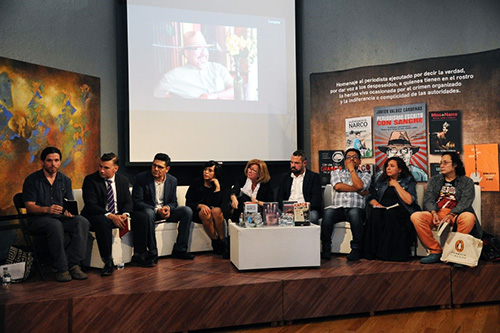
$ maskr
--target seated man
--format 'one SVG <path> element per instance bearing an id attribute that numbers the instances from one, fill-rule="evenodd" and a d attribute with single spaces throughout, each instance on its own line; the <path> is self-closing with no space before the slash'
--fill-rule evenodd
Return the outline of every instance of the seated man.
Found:
<path id="1" fill-rule="evenodd" d="M 167 154 L 159 153 L 155 155 L 152 165 L 152 171 L 147 171 L 137 175 L 133 188 L 132 196 L 135 210 L 143 211 L 148 217 L 147 230 L 144 239 L 138 239 L 134 246 L 137 246 L 136 253 L 143 253 L 147 252 L 147 256 L 155 262 L 158 260 L 158 253 L 155 235 L 155 222 L 160 221 L 176 223 L 179 222 L 177 240 L 173 248 L 172 257 L 182 259 L 194 259 L 193 255 L 187 252 L 192 216 L 192 209 L 184 206 L 178 207 L 176 192 L 177 188 L 177 179 L 169 174 L 170 166 L 170 158 Z"/>
<path id="2" fill-rule="evenodd" d="M 320 177 L 318 173 L 306 169 L 307 161 L 307 157 L 304 151 L 298 150 L 292 154 L 290 164 L 291 173 L 284 173 L 279 186 L 277 200 L 278 200 L 280 209 L 283 210 L 283 201 L 295 201 L 301 203 L 306 202 L 310 202 L 310 221 L 315 224 L 318 224 L 319 218 L 319 213 L 322 208 L 322 193 Z"/>
<path id="3" fill-rule="evenodd" d="M 175 68 L 167 72 L 160 80 L 156 86 L 154 92 L 154 97 L 175 97 L 205 99 L 225 99 L 230 100 L 234 99 L 233 79 L 226 67 L 216 62 L 209 62 L 209 56 L 208 47 L 212 46 L 206 42 L 205 38 L 201 32 L 197 31 L 189 31 L 184 34 L 182 52 L 188 63 L 183 66 Z"/>
<path id="4" fill-rule="evenodd" d="M 332 205 L 325 208 L 324 215 L 321 226 L 322 258 L 327 260 L 331 258 L 331 239 L 335 223 L 347 221 L 351 224 L 351 228 L 353 239 L 351 242 L 351 252 L 346 258 L 351 261 L 356 261 L 361 258 L 362 250 L 362 240 L 363 226 L 365 219 L 365 199 L 361 193 L 369 188 L 371 181 L 371 174 L 358 170 L 360 163 L 360 151 L 350 147 L 345 154 L 345 169 L 332 171 L 331 176 L 331 183 L 336 192 Z"/>
<path id="5" fill-rule="evenodd" d="M 441 173 L 432 177 L 429 181 L 424 195 L 423 210 L 418 212 L 414 212 L 411 216 L 411 220 L 415 227 L 418 236 L 428 249 L 430 254 L 419 261 L 424 264 L 432 264 L 440 261 L 442 250 L 439 242 L 434 239 L 431 228 L 445 222 L 451 225 L 457 224 L 457 231 L 461 233 L 470 234 L 477 238 L 482 238 L 482 230 L 477 221 L 472 205 L 475 196 L 474 183 L 469 177 L 465 176 L 465 170 L 464 165 L 457 153 L 452 152 L 442 153 L 440 165 L 440 169 Z"/>
<path id="6" fill-rule="evenodd" d="M 112 254 L 112 246 L 113 242 L 112 229 L 117 228 L 127 231 L 128 227 L 129 218 L 131 218 L 131 223 L 134 234 L 145 234 L 147 216 L 141 212 L 132 212 L 133 204 L 130 193 L 128 179 L 124 176 L 117 173 L 119 160 L 117 155 L 113 153 L 106 153 L 101 156 L 99 164 L 99 170 L 85 177 L 82 188 L 83 198 L 85 205 L 82 211 L 82 215 L 88 219 L 95 231 L 101 257 L 104 263 L 104 267 L 101 273 L 102 276 L 108 276 L 112 274 L 114 270 L 114 266 Z M 140 256 L 140 254 L 135 254 L 132 261 L 140 265 L 149 267 L 153 266 L 152 261 Z"/>
<path id="7" fill-rule="evenodd" d="M 63 208 L 65 199 L 74 200 L 71 179 L 57 170 L 60 168 L 62 155 L 59 149 L 55 147 L 47 147 L 41 152 L 42 169 L 33 173 L 26 178 L 23 185 L 23 199 L 28 213 L 34 214 L 28 218 L 28 227 L 32 230 L 45 236 L 47 240 L 49 251 L 54 261 L 53 265 L 56 271 L 56 281 L 65 282 L 75 279 L 80 280 L 87 279 L 87 274 L 82 271 L 80 265 L 85 256 L 90 223 L 82 216 L 74 216 Z M 69 245 L 65 243 L 65 232 L 70 235 Z"/>

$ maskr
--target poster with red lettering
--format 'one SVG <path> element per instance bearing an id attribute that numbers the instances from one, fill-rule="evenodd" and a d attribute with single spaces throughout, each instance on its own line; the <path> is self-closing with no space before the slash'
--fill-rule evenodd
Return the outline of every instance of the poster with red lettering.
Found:
<path id="1" fill-rule="evenodd" d="M 320 171 L 321 185 L 324 186 L 330 183 L 330 176 L 331 172 L 338 169 L 342 170 L 344 166 L 344 151 L 340 150 L 319 150 L 319 161 Z"/>
<path id="2" fill-rule="evenodd" d="M 461 114 L 459 110 L 453 110 L 449 111 L 441 111 L 429 112 L 429 133 L 430 153 L 439 155 L 446 152 L 453 152 L 462 153 L 462 129 Z"/>
<path id="3" fill-rule="evenodd" d="M 409 168 L 416 181 L 427 182 L 428 177 L 426 121 L 427 108 L 425 103 L 412 104 L 380 107 L 374 107 L 374 130 L 375 160 L 379 175 L 386 160 L 386 159 L 395 156 L 402 158 Z"/>

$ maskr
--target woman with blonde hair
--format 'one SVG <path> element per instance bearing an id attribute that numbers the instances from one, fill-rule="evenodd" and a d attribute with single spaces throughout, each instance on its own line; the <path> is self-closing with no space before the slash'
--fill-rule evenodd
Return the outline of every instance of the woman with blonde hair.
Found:
<path id="1" fill-rule="evenodd" d="M 274 194 L 270 182 L 271 177 L 268 170 L 267 165 L 264 161 L 257 159 L 253 159 L 248 161 L 244 169 L 244 175 L 241 176 L 232 187 L 230 196 L 231 200 L 232 220 L 234 222 L 238 221 L 239 216 L 243 210 L 244 204 L 246 202 L 253 202 L 258 204 L 260 210 L 261 210 L 265 202 L 270 202 L 274 200 Z"/>

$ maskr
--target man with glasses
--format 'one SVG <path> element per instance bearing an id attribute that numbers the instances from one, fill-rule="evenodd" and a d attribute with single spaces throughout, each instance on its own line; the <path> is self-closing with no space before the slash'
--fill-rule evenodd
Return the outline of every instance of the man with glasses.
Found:
<path id="1" fill-rule="evenodd" d="M 144 258 L 156 263 L 158 259 L 158 253 L 155 235 L 155 223 L 159 221 L 175 223 L 179 222 L 177 239 L 172 252 L 172 257 L 180 259 L 194 259 L 193 255 L 187 252 L 190 229 L 193 214 L 191 208 L 184 206 L 178 206 L 176 193 L 177 189 L 177 179 L 168 173 L 170 169 L 170 158 L 167 154 L 159 153 L 155 155 L 152 165 L 152 170 L 138 174 L 133 187 L 132 196 L 135 210 L 143 211 L 148 217 L 148 225 L 143 239 L 138 239 L 134 241 L 134 246 L 141 247 L 138 249 L 134 249 L 136 253 L 147 253 L 148 258 Z M 134 233 L 134 238 L 139 236 Z"/>
<path id="2" fill-rule="evenodd" d="M 439 242 L 434 239 L 431 229 L 441 223 L 448 223 L 452 225 L 456 224 L 458 232 L 472 235 L 477 238 L 482 238 L 482 231 L 475 215 L 472 205 L 475 195 L 474 183 L 469 177 L 465 176 L 465 170 L 464 165 L 457 153 L 453 152 L 442 153 L 440 165 L 440 174 L 432 177 L 429 181 L 424 195 L 423 210 L 418 212 L 414 212 L 411 216 L 411 220 L 414 225 L 418 235 L 421 240 L 428 249 L 430 254 L 419 261 L 424 264 L 432 264 L 440 261 L 442 250 Z"/>
<path id="3" fill-rule="evenodd" d="M 409 169 L 416 181 L 428 181 L 428 176 L 424 170 L 415 165 L 411 164 L 412 155 L 418 152 L 420 148 L 416 146 L 412 146 L 408 135 L 406 131 L 393 131 L 386 146 L 378 146 L 379 150 L 387 155 L 387 159 L 395 156 L 399 157 L 404 160 Z M 377 177 L 381 174 L 382 170 L 377 173 Z"/>
<path id="4" fill-rule="evenodd" d="M 182 53 L 188 62 L 183 66 L 175 68 L 169 71 L 164 75 L 156 86 L 154 92 L 154 97 L 165 97 L 169 98 L 174 97 L 206 99 L 222 99 L 231 100 L 234 98 L 233 79 L 226 67 L 216 62 L 209 62 L 209 52 L 208 48 L 214 46 L 207 43 L 202 33 L 198 31 L 188 31 L 183 36 L 183 44 Z"/>
<path id="5" fill-rule="evenodd" d="M 360 160 L 361 154 L 359 150 L 351 148 L 346 151 L 344 164 L 345 168 L 332 171 L 331 176 L 331 183 L 335 191 L 332 205 L 324 209 L 324 216 L 321 225 L 321 235 L 322 249 L 321 258 L 329 260 L 331 257 L 331 242 L 334 224 L 340 222 L 347 221 L 351 224 L 351 228 L 353 239 L 351 242 L 351 252 L 346 258 L 351 261 L 357 261 L 361 258 L 362 250 L 362 241 L 363 225 L 365 218 L 365 199 L 362 194 L 369 189 L 371 181 L 371 174 L 357 170 L 362 161 Z"/>

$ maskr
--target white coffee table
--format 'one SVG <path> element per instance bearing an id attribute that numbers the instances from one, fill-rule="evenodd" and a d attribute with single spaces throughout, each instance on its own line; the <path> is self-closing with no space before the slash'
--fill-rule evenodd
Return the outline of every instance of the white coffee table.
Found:
<path id="1" fill-rule="evenodd" d="M 255 228 L 244 228 L 232 223 L 229 224 L 230 242 L 230 254 L 231 262 L 240 270 L 296 267 L 307 267 L 320 266 L 320 227 L 316 225 L 296 227 L 284 227 L 274 226 Z"/>

